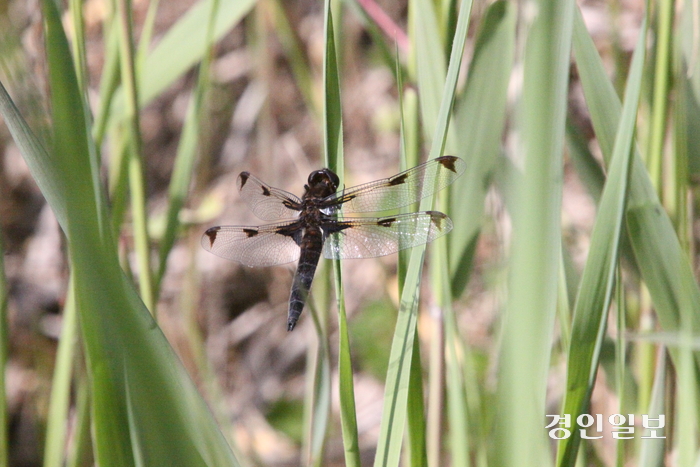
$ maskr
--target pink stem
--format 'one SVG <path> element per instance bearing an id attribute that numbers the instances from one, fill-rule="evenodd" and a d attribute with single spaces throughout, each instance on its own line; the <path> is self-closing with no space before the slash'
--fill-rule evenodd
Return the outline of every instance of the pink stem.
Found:
<path id="1" fill-rule="evenodd" d="M 387 36 L 394 38 L 401 52 L 406 53 L 409 47 L 409 40 L 407 36 L 385 12 L 381 8 L 374 0 L 357 0 L 358 2 L 369 16 Z"/>

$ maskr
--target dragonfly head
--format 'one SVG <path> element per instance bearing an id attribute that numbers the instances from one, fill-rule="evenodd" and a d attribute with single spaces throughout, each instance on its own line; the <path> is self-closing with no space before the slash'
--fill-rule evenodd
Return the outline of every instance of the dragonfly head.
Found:
<path id="1" fill-rule="evenodd" d="M 306 196 L 325 197 L 335 193 L 339 185 L 339 177 L 329 169 L 325 168 L 312 172 L 309 176 L 308 181 L 308 185 L 306 185 Z"/>

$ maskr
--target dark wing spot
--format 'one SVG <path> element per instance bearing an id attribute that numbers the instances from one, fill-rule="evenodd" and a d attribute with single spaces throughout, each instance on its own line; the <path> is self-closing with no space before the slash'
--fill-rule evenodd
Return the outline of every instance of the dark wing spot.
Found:
<path id="1" fill-rule="evenodd" d="M 263 186 L 262 187 L 262 192 L 264 196 L 270 196 L 271 192 L 270 191 L 267 187 Z"/>
<path id="2" fill-rule="evenodd" d="M 338 233 L 349 228 L 353 227 L 353 223 L 349 222 L 337 221 L 325 223 L 321 226 L 324 233 L 326 237 L 332 234 Z"/>
<path id="3" fill-rule="evenodd" d="M 300 222 L 296 222 L 288 225 L 281 226 L 275 229 L 275 234 L 281 235 L 292 238 L 296 244 L 300 246 L 303 238 L 304 229 Z"/>
<path id="4" fill-rule="evenodd" d="M 401 174 L 394 177 L 389 180 L 389 186 L 393 186 L 405 183 L 406 179 L 408 176 L 408 174 Z"/>
<path id="5" fill-rule="evenodd" d="M 455 173 L 457 172 L 455 165 L 455 163 L 457 159 L 457 157 L 453 156 L 443 156 L 436 159 L 439 160 L 441 165 L 447 169 Z"/>
<path id="6" fill-rule="evenodd" d="M 205 233 L 209 239 L 210 243 L 210 248 L 214 246 L 213 245 L 216 239 L 218 231 L 220 230 L 220 227 L 216 226 L 218 227 L 213 227 L 207 230 Z"/>
<path id="7" fill-rule="evenodd" d="M 380 226 L 385 227 L 391 227 L 394 222 L 396 222 L 397 219 L 392 217 L 393 218 L 384 218 L 380 220 L 377 224 Z"/>
<path id="8" fill-rule="evenodd" d="M 243 231 L 247 236 L 249 238 L 255 236 L 259 233 L 257 229 L 244 228 Z"/>
<path id="9" fill-rule="evenodd" d="M 241 172 L 239 176 L 240 184 L 240 189 L 242 189 L 248 180 L 250 176 L 250 173 L 246 171 L 242 172 Z"/>
<path id="10" fill-rule="evenodd" d="M 432 224 L 439 230 L 443 230 L 443 229 L 448 218 L 444 213 L 437 211 L 426 211 L 426 213 L 430 215 Z"/>

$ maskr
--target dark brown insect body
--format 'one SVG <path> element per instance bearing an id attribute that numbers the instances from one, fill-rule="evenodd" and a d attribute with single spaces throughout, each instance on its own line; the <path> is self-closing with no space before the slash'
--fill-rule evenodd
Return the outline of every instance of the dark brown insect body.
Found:
<path id="1" fill-rule="evenodd" d="M 302 205 L 298 222 L 304 226 L 300 244 L 301 251 L 298 266 L 294 278 L 290 295 L 287 327 L 288 331 L 292 331 L 302 312 L 319 261 L 326 235 L 323 230 L 323 225 L 329 225 L 332 218 L 322 212 L 319 201 L 335 193 L 339 184 L 339 177 L 327 168 L 313 172 L 309 177 L 308 183 L 305 187 L 306 192 L 302 197 Z"/>
<path id="2" fill-rule="evenodd" d="M 202 237 L 202 246 L 213 254 L 251 266 L 269 266 L 299 260 L 290 295 L 287 327 L 289 331 L 293 329 L 304 307 L 321 254 L 330 259 L 366 258 L 386 255 L 431 241 L 451 230 L 453 224 L 445 214 L 435 211 L 426 211 L 381 218 L 359 217 L 339 217 L 338 214 L 370 212 L 394 209 L 410 204 L 428 196 L 450 184 L 465 171 L 466 164 L 461 159 L 451 156 L 443 156 L 386 179 L 375 181 L 337 192 L 340 178 L 328 168 L 312 172 L 301 199 L 292 194 L 266 184 L 247 172 L 240 173 L 237 183 L 239 191 L 253 212 L 262 219 L 269 220 L 288 218 L 292 220 L 259 226 L 221 226 L 209 228 Z"/>

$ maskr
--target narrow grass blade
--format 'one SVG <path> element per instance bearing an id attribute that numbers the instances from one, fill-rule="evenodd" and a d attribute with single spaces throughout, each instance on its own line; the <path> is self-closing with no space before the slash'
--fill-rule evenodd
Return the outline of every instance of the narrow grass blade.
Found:
<path id="1" fill-rule="evenodd" d="M 586 188 L 596 205 L 599 203 L 605 181 L 605 175 L 603 169 L 598 161 L 591 152 L 588 146 L 588 141 L 579 128 L 574 125 L 569 116 L 567 119 L 567 145 L 570 157 L 577 174 Z M 623 235 L 621 239 L 620 254 L 630 268 L 636 272 L 638 268 L 636 262 L 629 239 L 626 233 L 626 225 L 623 224 Z M 575 293 L 570 296 L 574 297 Z"/>
<path id="2" fill-rule="evenodd" d="M 324 88 L 325 103 L 324 107 L 325 153 L 327 166 L 339 176 L 342 184 L 344 163 L 342 111 L 340 93 L 340 74 L 336 44 L 338 32 L 334 30 L 333 0 L 326 0 L 325 5 L 325 31 Z M 338 312 L 339 353 L 338 358 L 340 415 L 346 466 L 358 467 L 361 465 L 359 448 L 352 363 L 351 357 L 340 262 L 335 260 L 333 265 L 336 301 Z"/>
<path id="3" fill-rule="evenodd" d="M 83 15 L 82 2 L 74 0 L 70 0 L 69 4 L 71 17 L 73 23 L 74 39 L 72 43 L 73 47 L 73 54 L 76 64 L 76 72 L 79 83 L 79 87 L 84 94 L 86 94 L 87 88 L 87 64 L 85 48 L 85 27 L 83 19 Z"/>
<path id="4" fill-rule="evenodd" d="M 339 65 L 335 39 L 336 32 L 333 25 L 332 4 L 337 0 L 325 0 L 325 40 L 326 48 L 324 56 L 324 149 L 327 167 L 337 174 L 341 179 L 342 186 L 344 164 L 343 153 L 342 110 L 341 106 Z"/>
<path id="5" fill-rule="evenodd" d="M 82 365 L 77 380 L 75 391 L 75 415 L 73 429 L 72 442 L 66 463 L 66 467 L 82 467 L 94 464 L 93 454 L 90 436 L 91 417 L 90 416 L 90 400 L 89 385 L 87 380 L 87 376 Z"/>
<path id="6" fill-rule="evenodd" d="M 337 279 L 336 284 L 337 302 L 339 309 L 339 361 L 338 365 L 339 377 L 339 389 L 341 424 L 343 436 L 343 442 L 345 453 L 345 465 L 361 467 L 357 424 L 352 364 L 343 291 L 339 273 L 340 265 L 334 267 Z"/>
<path id="7" fill-rule="evenodd" d="M 73 281 L 72 278 L 69 283 L 67 296 L 63 313 L 63 318 L 60 338 L 51 388 L 51 397 L 47 422 L 47 429 L 44 460 L 44 467 L 61 467 L 64 463 L 64 453 L 66 442 L 66 424 L 71 398 L 71 379 L 75 369 L 77 336 L 78 331 L 77 312 L 74 296 Z"/>
<path id="8" fill-rule="evenodd" d="M 410 466 L 415 467 L 428 465 L 427 450 L 427 424 L 424 402 L 422 366 L 420 355 L 420 345 L 417 328 L 414 340 L 413 357 L 411 363 L 407 404 L 407 435 Z M 401 146 L 399 166 L 401 171 L 417 165 L 419 161 L 420 145 L 420 132 L 417 103 L 417 96 L 414 91 L 404 88 L 403 79 L 397 47 L 396 51 L 395 74 L 399 91 L 400 128 Z M 401 250 L 398 255 L 397 274 L 400 295 L 403 293 L 410 251 L 406 250 Z M 441 361 L 433 367 L 438 371 L 431 371 L 431 380 L 441 386 L 443 378 Z M 435 349 L 435 355 L 441 353 L 442 338 L 435 342 L 431 342 L 431 349 Z M 438 402 L 442 409 L 442 390 L 434 391 L 434 400 Z M 404 213 L 414 210 L 412 206 L 407 206 L 400 211 Z M 436 412 L 436 424 L 442 420 L 441 412 Z M 440 425 L 436 434 L 442 430 Z"/>
<path id="9" fill-rule="evenodd" d="M 408 295 L 406 286 L 402 298 L 409 295 L 408 300 L 401 303 L 389 360 L 380 435 L 375 458 L 375 467 L 382 466 L 395 466 L 399 465 L 401 446 L 406 417 L 406 402 L 408 397 L 407 392 L 411 361 L 414 344 L 417 313 L 418 291 L 416 287 L 412 289 L 413 294 Z M 406 284 L 410 287 L 419 282 L 420 271 L 414 266 L 413 270 L 409 267 Z M 419 261 L 411 259 L 413 264 Z"/>
<path id="10" fill-rule="evenodd" d="M 150 239 L 147 229 L 147 221 L 144 165 L 143 161 L 138 99 L 138 92 L 134 53 L 132 23 L 130 17 L 131 12 L 127 4 L 127 0 L 116 0 L 119 29 L 120 60 L 121 80 L 125 95 L 126 120 L 124 129 L 128 144 L 128 170 L 130 195 L 135 251 L 139 267 L 138 276 L 141 295 L 147 308 L 156 316 L 156 308 L 151 261 Z"/>
<path id="11" fill-rule="evenodd" d="M 429 80 L 425 87 L 419 82 L 421 96 L 426 95 L 426 99 L 421 99 L 421 105 L 434 105 L 439 101 L 439 109 L 434 119 L 427 121 L 423 119 L 423 126 L 435 124 L 434 131 L 427 140 L 431 142 L 430 159 L 442 156 L 447 143 L 449 122 L 455 98 L 456 86 L 462 62 L 472 4 L 472 0 L 461 0 L 457 24 L 452 44 L 448 70 L 444 82 L 444 86 L 434 86 L 434 80 Z M 421 207 L 432 205 L 433 201 L 430 197 L 421 202 Z"/>
<path id="12" fill-rule="evenodd" d="M 498 444 L 503 447 L 497 455 L 497 464 L 504 466 L 548 466 L 551 462 L 545 430 L 523 428 L 541 426 L 545 412 L 545 401 L 554 319 L 556 313 L 558 276 L 561 245 L 561 202 L 564 138 L 574 1 L 566 0 L 556 2 L 544 1 L 534 2 L 524 53 L 523 95 L 518 109 L 517 122 L 522 140 L 523 177 L 515 185 L 515 210 L 511 212 L 514 234 L 512 245 L 509 288 L 500 357 L 497 396 L 497 416 Z"/>
<path id="13" fill-rule="evenodd" d="M 646 149 L 645 159 L 649 166 L 650 177 L 657 186 L 661 188 L 662 181 L 661 169 L 663 157 L 664 143 L 666 139 L 668 116 L 668 107 L 670 87 L 670 69 L 672 62 L 670 55 L 672 51 L 672 25 L 676 1 L 668 0 L 661 0 L 656 3 L 657 7 L 656 12 L 658 16 L 653 25 L 656 46 L 654 60 L 653 84 L 652 89 L 653 93 L 649 135 L 649 140 Z"/>
<path id="14" fill-rule="evenodd" d="M 619 263 L 615 268 L 614 301 L 617 312 L 615 316 L 616 324 L 616 331 L 614 337 L 615 359 L 615 386 L 618 396 L 617 413 L 630 413 L 634 405 L 631 401 L 630 392 L 626 390 L 626 381 L 633 382 L 631 371 L 627 365 L 627 339 L 626 335 L 627 323 L 627 304 L 624 292 L 624 286 L 621 267 Z M 624 443 L 616 443 L 616 462 L 619 467 L 623 467 L 628 448 Z M 619 230 L 615 241 L 619 260 L 620 238 L 622 230 Z M 631 150 L 631 146 L 627 152 L 628 165 L 626 169 L 628 175 Z"/>
<path id="15" fill-rule="evenodd" d="M 590 253 L 584 270 L 574 311 L 568 359 L 567 390 L 563 413 L 569 415 L 574 423 L 580 414 L 586 413 L 598 370 L 599 358 L 607 324 L 608 312 L 613 296 L 621 233 L 623 224 L 637 113 L 644 68 L 646 36 L 646 21 L 641 28 L 625 91 L 624 105 L 618 129 L 612 158 L 591 238 Z M 580 441 L 580 430 L 574 428 L 571 436 L 559 443 L 558 463 L 561 467 L 570 465 L 575 461 Z M 622 309 L 617 312 L 624 314 L 626 310 Z"/>
<path id="16" fill-rule="evenodd" d="M 432 288 L 437 299 L 431 314 L 437 327 L 441 327 L 440 332 L 436 331 L 437 342 L 430 343 L 441 347 L 433 350 L 431 363 L 438 364 L 436 352 L 440 352 L 440 373 L 444 373 L 445 381 L 431 381 L 430 406 L 430 439 L 428 457 L 432 465 L 440 465 L 444 433 L 438 423 L 443 417 L 436 416 L 435 411 L 447 408 L 444 417 L 449 427 L 447 434 L 450 458 L 454 465 L 467 466 L 471 463 L 470 453 L 472 446 L 468 428 L 469 418 L 467 407 L 465 378 L 462 371 L 465 351 L 457 329 L 456 319 L 452 306 L 453 291 L 448 262 L 464 253 L 458 249 L 449 253 L 447 248 L 455 245 L 453 238 L 435 241 L 430 267 Z M 467 20 L 471 5 L 463 4 L 456 25 L 449 20 L 451 13 L 443 11 L 443 20 L 448 31 L 455 27 L 455 42 L 466 34 Z M 460 147 L 460 154 L 470 160 L 469 148 L 471 132 L 477 127 L 463 126 L 464 120 L 458 120 L 458 124 L 469 133 L 455 146 L 454 131 L 447 133 L 447 141 L 443 141 L 443 147 Z M 497 77 L 490 90 L 484 93 L 495 100 L 489 108 L 495 109 L 492 115 L 502 112 L 501 119 L 505 118 L 505 107 L 498 104 L 499 80 L 507 79 L 508 71 L 500 69 L 504 74 Z M 472 203 L 483 206 L 483 197 L 470 200 L 459 198 L 459 204 L 450 196 L 453 209 L 448 210 L 453 217 L 468 212 Z M 473 77 L 484 73 L 485 60 L 471 61 L 470 75 L 465 96 L 476 97 L 472 91 Z M 488 13 L 482 30 L 497 30 L 498 19 Z M 458 47 L 454 44 L 446 82 L 451 83 Z M 484 130 L 494 123 L 498 125 L 496 141 L 500 140 L 503 121 L 497 122 L 486 116 L 484 126 L 479 129 Z M 484 57 L 484 42 L 477 40 L 474 58 Z M 432 392 L 442 392 L 446 382 L 446 404 Z M 489 9 L 490 13 L 501 11 L 504 3 L 499 3 Z M 469 182 L 461 179 L 453 193 L 465 187 Z M 461 216 L 457 229 L 469 229 Z M 443 7 L 451 9 L 457 5 L 452 2 L 443 2 Z M 487 185 L 483 179 L 479 185 L 485 190 Z M 438 118 L 436 122 L 440 131 L 442 121 Z M 502 90 L 505 99 L 505 86 Z M 493 36 L 499 37 L 500 31 Z M 433 144 L 433 152 L 437 146 Z M 467 125 L 477 122 L 470 121 Z"/>
<path id="17" fill-rule="evenodd" d="M 137 69 L 141 69 L 151 47 L 151 41 L 153 36 L 153 32 L 155 24 L 156 16 L 160 2 L 160 0 L 153 0 L 149 2 L 145 18 L 143 23 L 136 55 L 136 63 Z M 211 8 L 215 10 L 216 8 L 217 1 L 212 1 Z M 209 33 L 210 29 L 206 31 Z M 208 39 L 206 42 L 210 42 Z"/>
<path id="18" fill-rule="evenodd" d="M 65 204 L 65 186 L 61 180 L 51 175 L 57 170 L 57 162 L 55 157 L 50 157 L 41 143 L 27 123 L 22 117 L 3 84 L 0 82 L 0 111 L 15 143 L 23 154 L 33 154 L 37 157 L 25 158 L 27 164 L 36 181 L 43 195 L 51 206 L 59 224 L 64 232 L 67 231 L 68 221 Z"/>
<path id="19" fill-rule="evenodd" d="M 425 247 L 416 247 L 412 251 L 400 302 L 400 308 L 389 360 L 389 370 L 387 375 L 383 411 L 380 432 L 374 466 L 395 466 L 399 463 L 406 416 L 410 371 L 413 354 L 421 278 Z M 435 117 L 435 131 L 432 138 L 431 159 L 441 155 L 446 143 L 449 118 L 454 100 L 455 90 L 465 44 L 471 6 L 471 1 L 465 0 L 461 2 L 456 32 L 453 42 L 447 77 L 442 88 L 439 111 Z M 435 99 L 435 90 L 429 87 L 425 91 L 425 97 L 421 88 L 421 106 L 428 95 Z M 428 210 L 434 200 L 427 198 L 421 202 L 421 210 Z M 434 123 L 423 121 L 424 125 Z"/>
<path id="20" fill-rule="evenodd" d="M 305 429 L 306 433 L 302 450 L 302 464 L 312 466 L 322 466 L 330 412 L 331 383 L 330 366 L 330 348 L 327 337 L 326 326 L 321 325 L 316 307 L 310 306 L 310 313 L 313 317 L 318 339 L 315 347 L 309 347 L 308 354 L 307 380 L 312 382 L 307 388 L 305 400 Z M 328 303 L 328 297 L 319 300 L 317 294 L 313 302 Z"/>
<path id="21" fill-rule="evenodd" d="M 679 329 L 681 314 L 687 313 L 687 321 L 696 333 L 700 331 L 700 290 L 696 284 L 688 258 L 682 250 L 670 219 L 661 205 L 643 163 L 635 151 L 629 188 L 626 218 L 628 233 L 641 274 L 650 292 L 661 327 L 667 332 Z M 580 13 L 575 16 L 573 46 L 587 104 L 589 108 L 596 135 L 605 160 L 608 164 L 612 155 L 614 137 L 613 128 L 617 128 L 620 117 L 620 101 L 605 71 L 600 57 L 586 28 Z"/>

